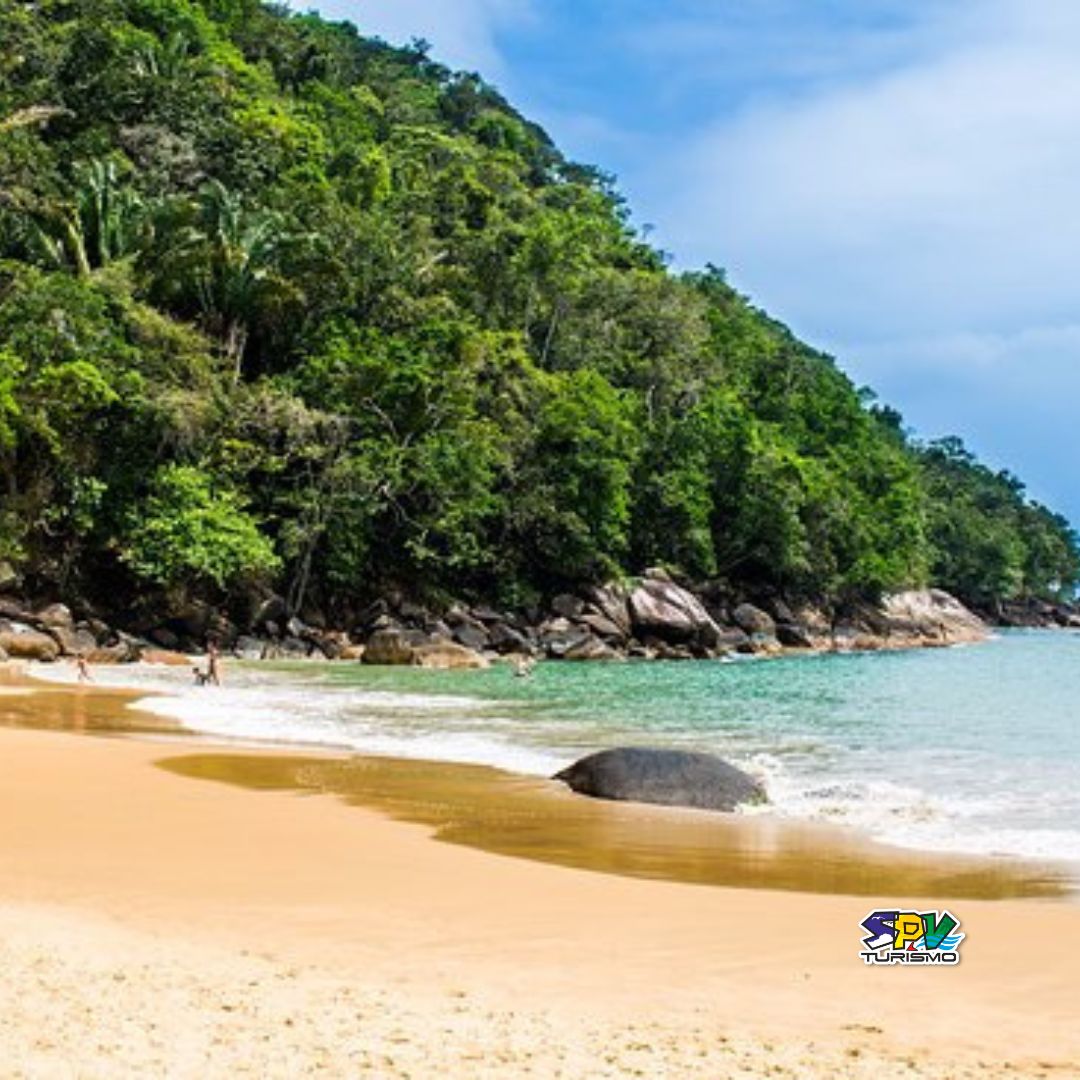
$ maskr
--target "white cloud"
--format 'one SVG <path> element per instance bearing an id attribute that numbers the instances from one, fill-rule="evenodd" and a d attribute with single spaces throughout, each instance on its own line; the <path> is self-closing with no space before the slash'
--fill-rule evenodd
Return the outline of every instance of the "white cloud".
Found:
<path id="1" fill-rule="evenodd" d="M 891 333 L 967 328 L 1011 329 L 1018 321 L 1060 317 L 1080 300 L 1080 216 L 1074 212 L 1080 170 L 1080 9 L 1058 3 L 981 3 L 980 33 L 974 41 L 965 26 L 936 26 L 955 35 L 939 55 L 860 83 L 824 88 L 810 97 L 760 104 L 718 124 L 689 146 L 671 177 L 679 207 L 664 220 L 664 237 L 686 262 L 722 258 L 740 281 L 780 312 L 841 335 L 863 327 Z"/>
<path id="2" fill-rule="evenodd" d="M 435 58 L 453 68 L 478 71 L 490 80 L 497 80 L 506 73 L 497 47 L 500 30 L 525 22 L 532 17 L 531 0 L 331 0 L 319 5 L 320 11 L 331 17 L 348 19 L 356 23 L 363 33 L 379 36 L 395 44 L 403 44 L 414 38 L 426 39 L 432 43 Z"/>

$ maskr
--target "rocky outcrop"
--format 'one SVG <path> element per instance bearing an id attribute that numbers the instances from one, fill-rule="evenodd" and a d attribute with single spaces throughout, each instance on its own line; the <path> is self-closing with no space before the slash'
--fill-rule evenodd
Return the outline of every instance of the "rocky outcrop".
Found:
<path id="1" fill-rule="evenodd" d="M 0 647 L 11 659 L 30 660 L 46 662 L 55 661 L 61 654 L 61 647 L 53 636 L 21 623 L 0 623 Z"/>
<path id="2" fill-rule="evenodd" d="M 582 598 L 571 594 L 559 594 L 551 601 L 551 608 L 555 614 L 567 619 L 576 619 L 584 614 L 585 602 Z"/>
<path id="3" fill-rule="evenodd" d="M 574 650 L 583 646 L 592 637 L 588 627 L 574 624 L 564 617 L 559 617 L 545 622 L 539 627 L 538 642 L 545 654 L 552 659 L 562 659 Z"/>
<path id="4" fill-rule="evenodd" d="M 750 603 L 744 603 L 736 606 L 732 613 L 732 619 L 736 626 L 749 635 L 760 634 L 775 636 L 776 624 L 772 616 L 760 608 Z"/>
<path id="5" fill-rule="evenodd" d="M 563 658 L 568 661 L 587 662 L 609 662 L 623 659 L 623 655 L 610 645 L 592 636 L 588 636 L 566 651 Z"/>
<path id="6" fill-rule="evenodd" d="M 630 594 L 628 602 L 629 617 L 634 635 L 640 639 L 654 638 L 666 644 L 696 646 L 705 649 L 714 648 L 720 637 L 720 630 L 699 599 L 689 591 L 677 585 L 663 571 L 651 571 Z"/>
<path id="7" fill-rule="evenodd" d="M 482 655 L 454 642 L 443 641 L 414 647 L 411 661 L 414 666 L 432 669 L 445 670 L 480 669 L 490 666 L 490 662 Z"/>
<path id="8" fill-rule="evenodd" d="M 362 662 L 369 665 L 410 666 L 447 670 L 452 669 L 475 669 L 489 666 L 489 662 L 485 656 L 454 641 L 428 639 L 422 633 L 399 628 L 377 630 L 368 640 L 361 655 Z"/>
<path id="9" fill-rule="evenodd" d="M 388 628 L 377 630 L 367 641 L 363 658 L 364 664 L 386 666 L 400 666 L 413 664 L 414 646 L 405 630 Z"/>
<path id="10" fill-rule="evenodd" d="M 731 812 L 740 805 L 766 802 L 766 792 L 755 779 L 721 759 L 709 754 L 663 749 L 635 748 L 617 748 L 590 755 L 556 774 L 554 779 L 561 780 L 577 793 L 603 799 L 638 802 Z"/>
<path id="11" fill-rule="evenodd" d="M 939 590 L 910 591 L 887 596 L 880 605 L 852 601 L 837 609 L 825 603 L 795 605 L 775 595 L 740 596 L 720 581 L 693 588 L 657 568 L 631 583 L 616 582 L 556 593 L 547 605 L 510 612 L 452 602 L 430 607 L 392 590 L 363 610 L 342 619 L 348 630 L 337 629 L 322 608 L 305 607 L 303 617 L 291 611 L 282 596 L 270 595 L 249 603 L 246 615 L 232 615 L 204 603 L 190 603 L 168 620 L 134 622 L 140 636 L 131 636 L 59 603 L 31 604 L 0 594 L 0 649 L 14 657 L 45 660 L 81 655 L 92 663 L 121 663 L 165 653 L 200 653 L 211 639 L 238 660 L 346 660 L 377 665 L 417 665 L 431 667 L 480 667 L 500 658 L 522 657 L 594 662 L 634 659 L 684 660 L 721 657 L 734 653 L 770 656 L 790 650 L 855 651 L 947 645 L 984 639 L 987 625 L 951 596 Z M 1080 612 L 1069 605 L 1030 600 L 1002 605 L 1001 618 L 1016 625 L 1080 626 Z"/>
<path id="12" fill-rule="evenodd" d="M 484 608 L 453 604 L 441 615 L 419 606 L 388 600 L 371 609 L 374 621 L 370 631 L 357 633 L 367 644 L 366 663 L 414 664 L 416 649 L 449 640 L 476 656 L 539 656 L 566 661 L 613 661 L 628 658 L 683 660 L 721 656 L 733 652 L 769 656 L 789 650 L 852 651 L 951 643 L 977 639 L 986 632 L 979 620 L 946 594 L 931 591 L 897 594 L 881 606 L 854 604 L 837 613 L 812 605 L 790 606 L 777 596 L 755 603 L 734 600 L 710 590 L 699 595 L 661 570 L 652 570 L 630 587 L 617 583 L 554 596 L 546 613 L 536 611 L 528 618 Z"/>
<path id="13" fill-rule="evenodd" d="M 1048 601 L 1035 598 L 1025 598 L 999 602 L 989 614 L 993 621 L 1005 627 L 1034 629 L 1039 628 L 1080 628 L 1080 605 L 1062 602 L 1052 603 Z"/>
<path id="14" fill-rule="evenodd" d="M 454 641 L 461 646 L 473 650 L 480 650 L 488 648 L 491 644 L 491 635 L 483 623 L 471 618 L 466 618 L 459 621 L 452 629 L 452 636 Z"/>
<path id="15" fill-rule="evenodd" d="M 884 620 L 883 637 L 892 647 L 918 645 L 950 645 L 984 641 L 989 635 L 989 629 L 983 621 L 950 594 L 938 589 L 925 589 L 898 593 L 886 596 L 882 601 L 880 612 Z"/>
<path id="16" fill-rule="evenodd" d="M 632 626 L 629 610 L 629 590 L 620 583 L 613 583 L 605 586 L 593 586 L 585 590 L 585 595 L 589 603 L 585 613 L 586 617 L 591 613 L 603 617 L 612 625 L 617 627 L 623 638 L 630 638 Z"/>

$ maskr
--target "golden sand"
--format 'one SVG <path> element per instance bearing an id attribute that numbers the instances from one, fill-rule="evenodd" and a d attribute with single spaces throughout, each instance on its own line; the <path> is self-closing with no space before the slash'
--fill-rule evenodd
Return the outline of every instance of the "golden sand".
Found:
<path id="1" fill-rule="evenodd" d="M 526 780 L 517 806 L 510 782 L 468 771 L 454 784 L 406 762 L 379 768 L 361 784 L 362 764 L 180 749 L 130 738 L 97 738 L 11 728 L 0 731 L 4 778 L 0 789 L 0 1074 L 19 1076 L 704 1076 L 892 1076 L 1077 1075 L 1080 1071 L 1080 981 L 1073 956 L 1080 941 L 1080 908 L 1060 900 L 964 900 L 948 892 L 916 906 L 950 906 L 968 935 L 958 968 L 866 968 L 857 957 L 860 922 L 870 907 L 907 899 L 891 891 L 866 897 L 701 886 L 598 873 L 480 851 L 469 838 L 476 830 L 496 832 L 499 805 L 520 825 L 539 795 Z M 539 833 L 567 827 L 567 849 L 592 845 L 608 826 L 617 851 L 633 829 L 633 810 L 545 794 L 553 809 L 534 822 Z M 86 699 L 73 714 L 109 712 L 96 691 L 69 691 Z M 477 817 L 468 814 L 478 785 L 492 789 Z M 602 812 L 584 825 L 570 805 Z M 663 814 L 662 848 L 678 823 Z M 421 813 L 419 787 L 429 789 L 431 808 Z M 50 690 L 25 701 L 59 704 Z M 379 791 L 353 806 L 357 788 Z M 194 782 L 195 774 L 229 783 Z"/>

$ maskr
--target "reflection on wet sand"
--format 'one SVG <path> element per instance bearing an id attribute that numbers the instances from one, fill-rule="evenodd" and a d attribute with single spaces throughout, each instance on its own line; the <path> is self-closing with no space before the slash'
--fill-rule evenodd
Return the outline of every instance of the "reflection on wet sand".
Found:
<path id="1" fill-rule="evenodd" d="M 127 707 L 142 695 L 135 691 L 104 688 L 83 684 L 69 686 L 29 682 L 21 666 L 0 664 L 0 725 L 93 734 L 186 734 L 176 723 Z"/>
<path id="2" fill-rule="evenodd" d="M 757 816 L 728 815 L 593 801 L 567 792 L 560 784 L 483 767 L 408 760 L 354 757 L 343 759 L 268 754 L 200 753 L 167 759 L 157 764 L 175 774 L 257 789 L 332 794 L 403 820 L 430 826 L 438 839 L 503 854 L 610 873 L 691 883 L 895 897 L 1001 898 L 1062 896 L 1070 890 L 1066 877 L 1051 867 L 1019 862 L 917 853 L 876 844 L 848 831 Z"/>

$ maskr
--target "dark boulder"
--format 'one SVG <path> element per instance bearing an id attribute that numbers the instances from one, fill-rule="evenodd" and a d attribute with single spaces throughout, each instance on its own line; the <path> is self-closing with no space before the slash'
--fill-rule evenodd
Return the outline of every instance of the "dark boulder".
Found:
<path id="1" fill-rule="evenodd" d="M 490 634 L 485 625 L 478 620 L 470 618 L 459 622 L 453 629 L 452 633 L 453 639 L 457 644 L 474 651 L 481 651 L 488 648 L 491 643 Z"/>
<path id="2" fill-rule="evenodd" d="M 771 616 L 761 609 L 749 603 L 744 603 L 735 608 L 732 613 L 732 617 L 737 626 L 749 635 L 758 634 L 767 634 L 771 635 L 775 633 L 775 623 Z"/>
<path id="3" fill-rule="evenodd" d="M 557 615 L 569 619 L 575 619 L 583 613 L 585 606 L 584 601 L 578 597 L 571 594 L 559 594 L 552 600 L 551 609 Z"/>
<path id="4" fill-rule="evenodd" d="M 655 639 L 650 639 L 645 643 L 652 651 L 652 658 L 657 660 L 678 661 L 688 661 L 698 658 L 693 649 L 686 645 L 676 645 Z"/>
<path id="5" fill-rule="evenodd" d="M 192 602 L 176 612 L 168 623 L 168 628 L 174 632 L 181 640 L 190 641 L 204 641 L 210 631 L 213 613 L 212 609 L 207 605 L 201 602 Z"/>
<path id="6" fill-rule="evenodd" d="M 620 626 L 603 614 L 599 613 L 587 613 L 581 616 L 580 621 L 583 625 L 587 626 L 598 636 L 608 642 L 623 643 L 627 637 L 627 632 Z"/>
<path id="7" fill-rule="evenodd" d="M 576 792 L 597 798 L 724 811 L 732 811 L 739 805 L 765 802 L 767 797 L 761 785 L 749 775 L 715 756 L 703 753 L 651 748 L 618 748 L 594 753 L 554 775 Z"/>
<path id="8" fill-rule="evenodd" d="M 420 604 L 409 600 L 403 600 L 398 608 L 398 614 L 405 623 L 413 627 L 421 627 L 432 617 L 426 608 Z"/>
<path id="9" fill-rule="evenodd" d="M 240 635 L 233 646 L 233 653 L 238 659 L 251 661 L 260 660 L 270 654 L 269 644 L 265 640 L 249 635 Z"/>
<path id="10" fill-rule="evenodd" d="M 453 637 L 452 631 L 445 621 L 441 619 L 432 617 L 425 622 L 423 628 L 425 634 L 433 641 L 450 641 Z"/>
<path id="11" fill-rule="evenodd" d="M 149 640 L 155 645 L 167 650 L 176 650 L 181 646 L 180 637 L 167 627 L 155 627 L 149 631 L 148 636 Z"/>
<path id="12" fill-rule="evenodd" d="M 621 659 L 621 655 L 609 645 L 590 635 L 566 650 L 562 658 L 569 661 L 590 662 L 596 661 L 609 662 Z"/>
<path id="13" fill-rule="evenodd" d="M 794 622 L 777 623 L 776 630 L 776 637 L 780 644 L 786 647 L 792 648 L 811 649 L 815 647 L 815 640 L 806 627 Z"/>
<path id="14" fill-rule="evenodd" d="M 286 634 L 280 641 L 276 657 L 282 659 L 310 659 L 315 651 L 315 647 L 311 641 Z"/>
<path id="15" fill-rule="evenodd" d="M 369 605 L 359 614 L 356 621 L 357 627 L 360 632 L 376 629 L 375 625 L 378 620 L 389 615 L 389 607 L 386 601 L 380 598 Z"/>
<path id="16" fill-rule="evenodd" d="M 330 623 L 325 613 L 321 608 L 311 605 L 305 605 L 299 614 L 300 621 L 308 627 L 320 631 L 327 631 L 330 627 Z"/>
<path id="17" fill-rule="evenodd" d="M 716 646 L 721 651 L 747 651 L 751 638 L 742 630 L 736 627 L 722 627 Z"/>
<path id="18" fill-rule="evenodd" d="M 796 624 L 798 621 L 789 605 L 783 600 L 779 598 L 774 598 L 768 605 L 770 613 L 777 624 Z"/>
<path id="19" fill-rule="evenodd" d="M 257 630 L 265 630 L 268 623 L 274 623 L 280 625 L 288 621 L 289 615 L 288 607 L 284 598 L 276 594 L 272 594 L 264 599 L 257 607 L 252 617 L 251 622 L 252 627 Z"/>
<path id="20" fill-rule="evenodd" d="M 505 623 L 496 623 L 490 629 L 490 646 L 501 654 L 516 653 L 527 654 L 531 652 L 532 647 L 527 637 L 520 631 Z"/>
<path id="21" fill-rule="evenodd" d="M 573 650 L 581 647 L 593 637 L 586 627 L 572 624 L 564 618 L 557 618 L 544 623 L 539 629 L 539 645 L 551 659 L 563 659 Z"/>

